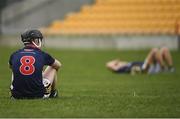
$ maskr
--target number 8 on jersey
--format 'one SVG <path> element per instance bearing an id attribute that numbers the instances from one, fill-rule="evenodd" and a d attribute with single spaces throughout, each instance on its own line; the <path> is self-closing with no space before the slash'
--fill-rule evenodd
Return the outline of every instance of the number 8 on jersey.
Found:
<path id="1" fill-rule="evenodd" d="M 19 68 L 19 72 L 20 71 L 22 75 L 30 75 L 34 73 L 35 69 L 34 65 L 35 61 L 35 58 L 32 56 L 24 56 L 20 59 L 21 65 Z"/>

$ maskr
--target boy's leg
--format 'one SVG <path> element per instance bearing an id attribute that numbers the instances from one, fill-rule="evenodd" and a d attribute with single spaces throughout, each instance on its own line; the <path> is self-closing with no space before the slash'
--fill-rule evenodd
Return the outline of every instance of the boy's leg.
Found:
<path id="1" fill-rule="evenodd" d="M 155 62 L 158 63 L 159 63 L 160 67 L 163 69 L 166 67 L 165 64 L 163 57 L 163 56 L 160 50 L 156 53 L 155 58 Z"/>
<path id="2" fill-rule="evenodd" d="M 174 72 L 175 70 L 175 68 L 173 66 L 173 62 L 172 57 L 170 53 L 169 49 L 164 47 L 164 48 L 161 49 L 161 53 L 165 63 L 166 63 L 167 67 L 166 67 L 165 71 Z"/>
<path id="3" fill-rule="evenodd" d="M 157 55 L 158 49 L 156 48 L 155 48 L 151 49 L 151 50 L 148 54 L 146 58 L 143 66 L 142 65 L 143 70 L 147 70 L 151 64 L 153 64 L 156 58 L 156 53 Z"/>
<path id="4" fill-rule="evenodd" d="M 50 66 L 48 66 L 43 73 L 43 78 L 44 78 L 49 80 L 51 84 L 51 93 L 56 90 L 57 80 L 57 73 L 56 69 L 55 69 Z"/>
<path id="5" fill-rule="evenodd" d="M 164 61 L 164 63 L 165 61 L 168 67 L 172 67 L 173 66 L 173 62 L 172 57 L 168 48 L 164 47 L 165 48 L 161 48 L 161 55 Z"/>

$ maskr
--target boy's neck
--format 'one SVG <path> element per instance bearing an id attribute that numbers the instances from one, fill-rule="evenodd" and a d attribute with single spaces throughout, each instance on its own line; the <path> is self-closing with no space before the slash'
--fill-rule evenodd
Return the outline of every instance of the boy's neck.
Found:
<path id="1" fill-rule="evenodd" d="M 24 46 L 26 47 L 24 48 L 28 47 L 37 49 L 41 49 L 37 47 L 32 44 L 28 44 Z"/>

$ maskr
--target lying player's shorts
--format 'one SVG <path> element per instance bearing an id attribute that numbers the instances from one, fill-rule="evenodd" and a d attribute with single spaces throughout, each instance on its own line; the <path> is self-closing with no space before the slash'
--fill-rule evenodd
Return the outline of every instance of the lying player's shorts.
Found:
<path id="1" fill-rule="evenodd" d="M 139 67 L 140 70 L 142 70 L 142 65 L 143 67 L 144 62 L 131 62 L 129 63 L 125 66 L 120 68 L 115 72 L 120 73 L 131 73 L 132 68 L 135 67 Z"/>

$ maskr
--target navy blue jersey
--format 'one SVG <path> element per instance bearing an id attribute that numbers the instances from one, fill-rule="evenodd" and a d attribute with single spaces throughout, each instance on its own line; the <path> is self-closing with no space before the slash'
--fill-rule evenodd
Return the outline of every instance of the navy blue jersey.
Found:
<path id="1" fill-rule="evenodd" d="M 43 67 L 46 65 L 51 65 L 54 63 L 55 59 L 53 58 L 48 54 L 44 52 L 39 49 L 30 47 L 26 47 L 24 48 L 19 50 L 15 52 L 10 56 L 9 63 L 12 69 L 13 73 L 13 79 L 11 88 L 12 96 L 16 98 L 32 98 L 43 97 L 45 89 L 44 88 L 42 81 L 42 77 Z"/>
<path id="2" fill-rule="evenodd" d="M 128 63 L 128 64 L 124 66 L 119 68 L 116 72 L 121 73 L 130 73 L 132 68 L 132 67 L 137 66 L 139 66 L 141 69 L 142 71 L 142 67 L 144 63 L 145 62 L 132 62 Z"/>

